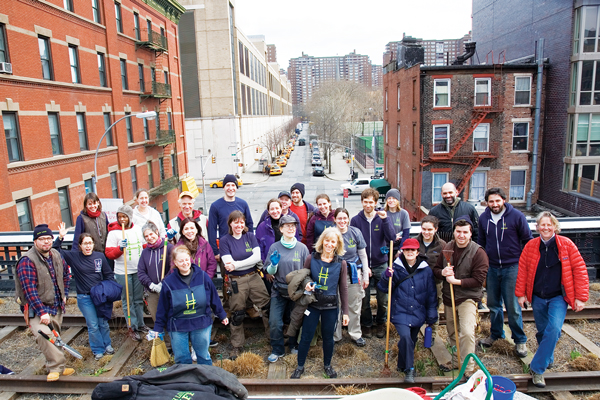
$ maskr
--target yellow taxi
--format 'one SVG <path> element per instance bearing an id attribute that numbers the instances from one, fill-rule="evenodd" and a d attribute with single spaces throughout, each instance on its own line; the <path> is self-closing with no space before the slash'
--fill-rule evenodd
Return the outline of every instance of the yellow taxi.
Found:
<path id="1" fill-rule="evenodd" d="M 268 165 L 269 171 L 269 175 L 281 175 L 283 171 L 281 167 L 276 164 L 270 164 Z"/>
<path id="2" fill-rule="evenodd" d="M 222 179 L 211 182 L 209 185 L 212 188 L 223 188 L 223 179 Z M 238 187 L 243 185 L 243 183 L 242 179 L 238 178 L 237 181 Z"/>
<path id="3" fill-rule="evenodd" d="M 281 156 L 276 159 L 276 164 L 281 167 L 285 167 L 287 164 L 287 160 L 285 156 Z"/>

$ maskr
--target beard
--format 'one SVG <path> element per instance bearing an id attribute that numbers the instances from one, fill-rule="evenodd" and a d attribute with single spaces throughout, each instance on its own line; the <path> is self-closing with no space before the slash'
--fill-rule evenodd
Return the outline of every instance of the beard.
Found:
<path id="1" fill-rule="evenodd" d="M 493 214 L 499 214 L 504 210 L 504 206 L 500 207 L 500 208 L 496 210 L 495 208 L 490 208 L 490 209 Z"/>
<path id="2" fill-rule="evenodd" d="M 444 198 L 444 202 L 445 201 L 447 205 L 453 205 L 456 200 L 456 197 L 451 197 L 447 198 Z"/>

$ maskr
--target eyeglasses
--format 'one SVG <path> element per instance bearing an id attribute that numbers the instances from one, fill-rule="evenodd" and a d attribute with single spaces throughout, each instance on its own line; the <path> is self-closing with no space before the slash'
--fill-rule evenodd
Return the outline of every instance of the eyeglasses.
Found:
<path id="1" fill-rule="evenodd" d="M 44 237 L 36 239 L 41 242 L 52 242 L 53 240 L 53 238 L 51 237 Z"/>

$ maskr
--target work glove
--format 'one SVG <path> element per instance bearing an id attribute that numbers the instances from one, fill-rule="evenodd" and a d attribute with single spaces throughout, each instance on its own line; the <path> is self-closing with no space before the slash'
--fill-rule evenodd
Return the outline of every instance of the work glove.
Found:
<path id="1" fill-rule="evenodd" d="M 161 338 L 159 339 L 164 340 L 164 333 L 162 332 L 158 332 L 151 330 L 150 330 L 146 336 L 147 341 L 151 341 L 156 338 Z"/>
<path id="2" fill-rule="evenodd" d="M 172 229 L 167 230 L 167 236 L 168 240 L 172 240 L 176 235 L 177 234 L 175 230 L 171 228 Z"/>
<path id="3" fill-rule="evenodd" d="M 277 266 L 281 258 L 281 257 L 280 253 L 276 250 L 271 254 L 270 259 L 272 265 Z"/>
<path id="4" fill-rule="evenodd" d="M 384 254 L 389 254 L 389 250 L 390 250 L 388 246 L 382 246 L 380 249 L 381 253 Z"/>
<path id="5" fill-rule="evenodd" d="M 391 278 L 393 275 L 393 271 L 388 268 L 385 271 L 385 275 L 387 278 Z"/>
<path id="6" fill-rule="evenodd" d="M 161 282 L 157 284 L 151 283 L 149 287 L 151 291 L 155 292 L 156 293 L 160 293 L 160 292 L 162 288 L 162 282 Z"/>
<path id="7" fill-rule="evenodd" d="M 119 242 L 119 247 L 122 252 L 127 246 L 127 239 L 121 239 Z"/>

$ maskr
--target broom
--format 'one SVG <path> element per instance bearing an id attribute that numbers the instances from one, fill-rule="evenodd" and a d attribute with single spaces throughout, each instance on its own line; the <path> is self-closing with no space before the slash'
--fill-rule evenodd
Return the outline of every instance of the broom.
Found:
<path id="1" fill-rule="evenodd" d="M 130 308 L 129 295 L 128 284 L 127 261 L 127 256 L 124 251 L 123 257 L 124 263 L 125 283 L 126 293 L 127 315 L 127 320 L 126 318 L 128 329 L 128 334 L 131 338 L 135 340 L 135 334 L 131 326 Z M 125 224 L 122 224 L 122 238 L 124 239 L 126 238 L 125 231 Z"/>
<path id="2" fill-rule="evenodd" d="M 461 365 L 460 349 L 459 340 L 459 333 L 457 327 L 457 322 L 455 300 L 454 295 L 453 284 L 450 284 L 450 288 L 451 298 L 453 317 L 456 347 L 457 347 L 457 356 L 458 368 L 460 371 Z M 450 267 L 452 258 L 454 251 L 452 250 L 443 250 L 443 254 L 447 262 L 447 266 Z"/>
<path id="3" fill-rule="evenodd" d="M 392 276 L 388 280 L 388 296 L 387 313 L 386 336 L 386 341 L 385 360 L 384 367 L 381 373 L 381 376 L 386 377 L 391 377 L 391 371 L 388 364 L 389 354 L 389 338 L 390 328 L 391 310 L 391 306 Z M 390 241 L 389 264 L 389 268 L 392 269 L 393 259 L 393 241 L 394 240 Z"/>

